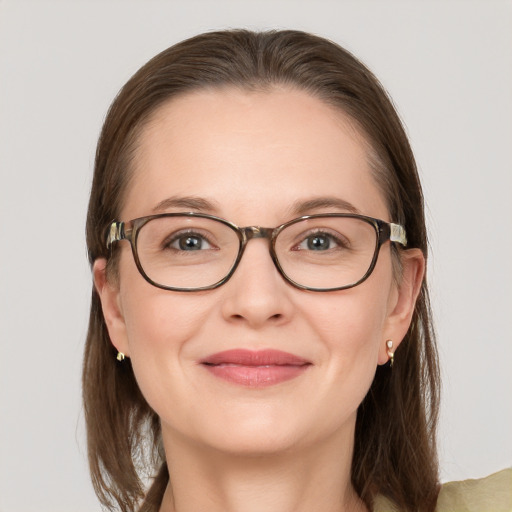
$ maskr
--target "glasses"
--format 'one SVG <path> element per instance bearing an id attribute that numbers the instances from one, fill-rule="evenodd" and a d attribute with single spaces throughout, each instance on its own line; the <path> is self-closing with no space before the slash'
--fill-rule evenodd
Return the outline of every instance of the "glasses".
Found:
<path id="1" fill-rule="evenodd" d="M 137 268 L 146 281 L 159 288 L 176 291 L 196 291 L 213 289 L 227 282 L 233 274 L 240 262 L 247 244 L 253 238 L 268 238 L 270 255 L 277 269 L 285 280 L 295 287 L 311 291 L 334 291 L 354 287 L 367 279 L 375 267 L 381 246 L 388 240 L 406 246 L 407 242 L 404 228 L 400 225 L 361 215 L 340 213 L 311 215 L 299 217 L 274 228 L 267 228 L 255 226 L 239 227 L 228 221 L 211 215 L 196 213 L 166 213 L 139 218 L 126 222 L 113 222 L 110 226 L 107 243 L 107 247 L 121 240 L 129 240 Z"/>

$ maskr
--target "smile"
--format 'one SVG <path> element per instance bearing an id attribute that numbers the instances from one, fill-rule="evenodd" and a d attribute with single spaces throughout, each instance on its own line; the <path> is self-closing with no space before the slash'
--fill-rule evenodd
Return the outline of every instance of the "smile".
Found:
<path id="1" fill-rule="evenodd" d="M 271 386 L 300 376 L 312 363 L 304 359 L 289 353 L 276 350 L 269 350 L 253 351 L 245 349 L 235 349 L 214 354 L 201 361 L 201 365 L 215 376 L 232 383 L 255 388 Z"/>

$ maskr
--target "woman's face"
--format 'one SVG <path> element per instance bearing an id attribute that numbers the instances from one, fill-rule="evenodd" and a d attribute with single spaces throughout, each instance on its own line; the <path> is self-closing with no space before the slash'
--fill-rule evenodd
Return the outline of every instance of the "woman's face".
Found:
<path id="1" fill-rule="evenodd" d="M 328 438 L 352 439 L 357 409 L 373 380 L 377 365 L 387 362 L 386 339 L 393 339 L 395 349 L 407 330 L 423 269 L 423 259 L 417 250 L 404 254 L 404 275 L 399 286 L 394 278 L 389 244 L 383 245 L 373 274 L 358 287 L 334 292 L 307 292 L 286 283 L 273 265 L 265 238 L 249 241 L 239 267 L 228 282 L 215 290 L 188 293 L 167 291 L 150 285 L 137 271 L 128 243 L 120 242 L 119 280 L 115 285 L 105 282 L 104 261 L 96 261 L 94 273 L 112 343 L 130 358 L 142 393 L 161 419 L 165 441 L 180 440 L 233 452 L 273 452 L 312 444 Z M 218 216 L 242 226 L 274 227 L 302 214 L 346 212 L 345 203 L 362 214 L 390 221 L 384 198 L 373 180 L 362 137 L 342 114 L 302 91 L 277 88 L 269 92 L 246 92 L 231 88 L 190 93 L 169 102 L 159 109 L 142 133 L 134 165 L 134 171 L 120 219 L 125 221 L 159 212 L 200 211 Z M 300 371 L 289 367 L 291 378 L 281 379 L 283 368 L 275 370 L 279 378 L 258 383 L 257 372 L 273 373 L 273 369 L 242 368 L 258 360 L 258 351 L 283 351 L 289 356 L 270 354 L 269 366 L 293 357 L 305 363 Z M 213 355 L 234 350 L 253 358 L 252 362 L 225 360 L 227 368 L 239 367 L 248 380 L 227 378 L 239 370 L 214 371 L 206 362 L 225 357 Z"/>

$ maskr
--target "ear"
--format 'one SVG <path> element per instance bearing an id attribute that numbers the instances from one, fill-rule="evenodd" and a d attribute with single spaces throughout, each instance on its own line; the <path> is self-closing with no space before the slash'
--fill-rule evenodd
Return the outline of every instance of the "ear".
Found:
<path id="1" fill-rule="evenodd" d="M 95 288 L 99 296 L 105 321 L 111 341 L 117 350 L 127 356 L 129 355 L 126 327 L 120 302 L 120 294 L 118 285 L 109 281 L 107 277 L 106 267 L 107 263 L 106 259 L 101 258 L 94 261 L 93 268 L 93 275 Z"/>
<path id="2" fill-rule="evenodd" d="M 401 277 L 399 282 L 395 284 L 395 289 L 390 295 L 390 300 L 388 306 L 389 310 L 384 329 L 384 338 L 379 353 L 379 364 L 385 364 L 389 359 L 387 352 L 388 348 L 386 345 L 387 340 L 392 340 L 393 344 L 392 351 L 394 352 L 405 336 L 409 328 L 414 311 L 417 298 L 421 288 L 425 272 L 425 259 L 420 249 L 408 249 L 400 253 L 402 269 Z"/>

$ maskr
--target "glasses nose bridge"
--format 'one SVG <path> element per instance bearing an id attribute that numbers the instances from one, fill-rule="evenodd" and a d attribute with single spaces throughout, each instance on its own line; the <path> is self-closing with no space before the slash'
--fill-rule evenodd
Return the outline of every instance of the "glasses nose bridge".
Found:
<path id="1" fill-rule="evenodd" d="M 272 242 L 275 237 L 276 229 L 257 226 L 248 226 L 246 227 L 238 228 L 240 233 L 242 234 L 242 241 L 238 258 L 234 268 L 236 269 L 241 260 L 246 248 L 248 242 L 253 239 L 262 238 L 266 238 L 269 243 L 268 250 L 269 248 L 270 257 L 273 263 L 279 271 L 281 273 L 274 250 Z"/>
<path id="2" fill-rule="evenodd" d="M 244 245 L 250 240 L 260 238 L 265 238 L 271 241 L 273 235 L 274 229 L 270 228 L 267 228 L 259 226 L 246 226 L 248 227 L 240 228 L 243 235 Z"/>

